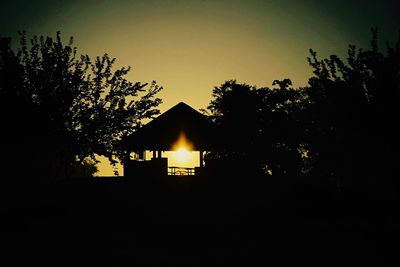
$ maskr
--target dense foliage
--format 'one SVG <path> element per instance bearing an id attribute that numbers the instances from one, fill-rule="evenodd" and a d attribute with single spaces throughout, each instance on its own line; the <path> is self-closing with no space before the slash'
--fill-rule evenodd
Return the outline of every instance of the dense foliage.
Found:
<path id="1" fill-rule="evenodd" d="M 222 131 L 227 150 L 209 154 L 209 158 L 226 158 L 233 157 L 239 153 L 244 161 L 258 162 L 257 168 L 273 175 L 283 175 L 292 174 L 297 177 L 304 174 L 316 177 L 321 181 L 328 182 L 338 187 L 391 187 L 394 167 L 393 148 L 397 146 L 396 105 L 399 98 L 400 82 L 400 40 L 393 46 L 387 44 L 386 54 L 378 49 L 377 31 L 373 29 L 373 36 L 370 49 L 365 51 L 350 44 L 346 61 L 334 55 L 322 60 L 318 59 L 316 51 L 310 50 L 311 55 L 308 61 L 313 70 L 314 75 L 309 80 L 309 84 L 303 88 L 291 88 L 291 81 L 286 79 L 272 83 L 278 88 L 259 88 L 245 84 L 240 84 L 235 81 L 228 81 L 213 90 L 213 96 L 208 109 Z"/>
<path id="2" fill-rule="evenodd" d="M 221 142 L 223 142 L 224 150 L 210 155 L 209 157 L 223 158 L 240 157 L 242 161 L 248 161 L 258 165 L 261 171 L 269 173 L 283 173 L 296 172 L 300 166 L 301 152 L 300 139 L 297 120 L 294 116 L 295 111 L 301 108 L 298 103 L 302 96 L 302 91 L 291 88 L 291 82 L 288 78 L 282 81 L 275 81 L 273 85 L 278 85 L 278 88 L 259 88 L 245 84 L 238 84 L 235 80 L 228 81 L 213 90 L 213 98 L 208 108 L 222 132 Z"/>
<path id="3" fill-rule="evenodd" d="M 162 89 L 153 81 L 150 85 L 137 82 L 133 83 L 125 78 L 131 68 L 113 69 L 115 60 L 106 54 L 93 60 L 87 55 L 78 55 L 72 38 L 64 45 L 58 32 L 56 38 L 35 36 L 28 41 L 25 33 L 21 33 L 19 47 L 16 53 L 12 50 L 10 38 L 0 38 L 0 81 L 1 117 L 5 134 L 2 139 L 3 154 L 8 157 L 5 162 L 9 169 L 14 170 L 13 163 L 22 158 L 26 162 L 30 173 L 37 173 L 47 177 L 69 175 L 67 169 L 85 162 L 89 158 L 95 161 L 95 155 L 106 156 L 114 163 L 123 157 L 123 150 L 119 140 L 139 127 L 142 119 L 150 118 L 159 112 L 156 108 L 162 101 L 154 96 Z"/>

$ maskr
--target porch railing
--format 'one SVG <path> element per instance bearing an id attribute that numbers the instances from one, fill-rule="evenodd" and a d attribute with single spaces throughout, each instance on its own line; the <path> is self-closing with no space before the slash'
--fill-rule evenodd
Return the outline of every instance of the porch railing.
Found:
<path id="1" fill-rule="evenodd" d="M 183 167 L 169 166 L 168 169 L 168 175 L 176 175 L 180 176 L 195 175 L 195 169 L 193 168 Z"/>

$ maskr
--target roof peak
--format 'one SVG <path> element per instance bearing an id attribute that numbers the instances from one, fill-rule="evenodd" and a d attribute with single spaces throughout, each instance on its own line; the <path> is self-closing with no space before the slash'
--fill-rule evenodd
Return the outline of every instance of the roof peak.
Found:
<path id="1" fill-rule="evenodd" d="M 178 137 L 181 132 L 185 133 L 187 137 L 193 144 L 195 148 L 204 150 L 212 145 L 208 139 L 214 135 L 214 125 L 212 121 L 204 115 L 187 104 L 183 102 L 180 102 L 161 114 L 129 136 L 128 135 L 127 144 L 133 149 L 162 150 L 169 150 Z"/>
<path id="2" fill-rule="evenodd" d="M 184 108 L 196 111 L 196 112 L 200 112 L 198 111 L 197 110 L 186 103 L 184 102 L 179 102 L 179 103 L 173 106 L 169 109 L 164 112 L 164 113 L 169 111 L 170 110 L 175 110 L 177 108 Z"/>
<path id="3" fill-rule="evenodd" d="M 191 106 L 186 103 L 181 101 L 182 102 L 180 102 L 174 106 L 180 105 Z"/>

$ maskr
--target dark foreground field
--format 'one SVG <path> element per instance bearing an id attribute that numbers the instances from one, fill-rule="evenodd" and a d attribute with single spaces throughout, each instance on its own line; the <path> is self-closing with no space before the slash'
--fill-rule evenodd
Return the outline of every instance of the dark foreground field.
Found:
<path id="1" fill-rule="evenodd" d="M 146 183 L 119 178 L 80 179 L 49 184 L 45 186 L 14 186 L 7 190 L 3 187 L 1 209 L 1 259 L 10 263 L 49 264 L 57 266 L 61 263 L 78 264 L 106 264 L 110 266 L 155 266 L 181 265 L 186 266 L 232 265 L 253 266 L 346 266 L 398 266 L 399 230 L 397 205 L 393 202 L 384 202 L 353 198 L 350 202 L 347 197 L 332 192 L 325 188 L 291 187 L 276 182 L 220 184 L 187 183 L 182 177 L 163 185 L 151 182 Z"/>

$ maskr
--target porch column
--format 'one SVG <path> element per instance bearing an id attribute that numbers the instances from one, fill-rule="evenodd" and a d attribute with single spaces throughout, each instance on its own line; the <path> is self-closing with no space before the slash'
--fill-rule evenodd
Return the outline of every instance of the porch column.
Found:
<path id="1" fill-rule="evenodd" d="M 200 168 L 203 168 L 204 166 L 204 159 L 203 152 L 205 151 L 200 151 Z"/>
<path id="2" fill-rule="evenodd" d="M 138 151 L 138 158 L 142 160 L 145 160 L 145 151 Z"/>

